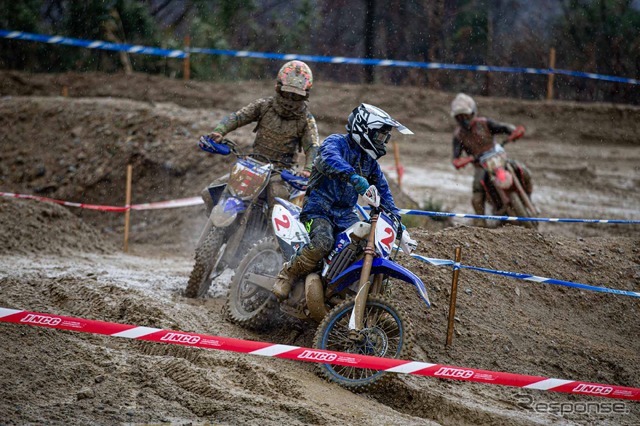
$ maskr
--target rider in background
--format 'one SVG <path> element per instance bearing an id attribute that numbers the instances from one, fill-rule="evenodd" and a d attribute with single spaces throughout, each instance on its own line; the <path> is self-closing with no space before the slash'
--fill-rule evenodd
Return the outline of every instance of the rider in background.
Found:
<path id="1" fill-rule="evenodd" d="M 460 92 L 451 103 L 451 115 L 455 120 L 457 124 L 453 137 L 453 156 L 452 163 L 457 170 L 466 165 L 469 161 L 463 157 L 463 152 L 472 157 L 475 169 L 472 187 L 472 205 L 476 215 L 485 215 L 485 209 L 486 193 L 482 183 L 485 173 L 478 160 L 482 154 L 494 148 L 496 142 L 494 136 L 498 134 L 509 135 L 507 141 L 514 141 L 522 137 L 526 131 L 524 127 L 505 123 L 501 123 L 485 117 L 477 117 L 477 103 L 469 96 Z M 529 170 L 518 161 L 508 159 L 520 177 L 526 192 L 530 197 L 533 187 Z M 474 226 L 485 226 L 485 219 L 474 219 Z"/>
<path id="2" fill-rule="evenodd" d="M 259 99 L 222 119 L 208 136 L 216 142 L 221 143 L 225 135 L 238 128 L 257 121 L 254 131 L 256 135 L 253 146 L 253 153 L 263 155 L 273 161 L 283 162 L 278 166 L 292 166 L 297 152 L 304 149 L 305 163 L 300 175 L 308 178 L 319 146 L 319 138 L 315 119 L 310 111 L 307 103 L 313 82 L 312 72 L 304 62 L 295 60 L 285 63 L 279 70 L 276 81 L 274 96 Z M 268 204 L 271 209 L 275 197 L 289 199 L 289 192 L 279 175 L 273 174 L 268 187 Z M 208 188 L 227 182 L 228 174 L 217 179 L 201 192 L 207 208 L 208 215 L 214 206 Z"/>
<path id="3" fill-rule="evenodd" d="M 386 154 L 386 146 L 391 136 L 392 129 L 397 128 L 402 134 L 414 134 L 379 108 L 366 104 L 361 104 L 350 113 L 346 127 L 348 134 L 333 134 L 326 138 L 320 147 L 319 154 L 314 162 L 300 217 L 310 236 L 310 243 L 305 246 L 284 265 L 277 277 L 273 292 L 280 301 L 286 299 L 293 283 L 300 277 L 317 270 L 318 263 L 327 255 L 333 247 L 336 235 L 359 220 L 354 210 L 359 195 L 365 194 L 370 185 L 375 185 L 380 193 L 382 205 L 396 216 L 397 223 L 400 224 L 399 211 L 395 204 L 386 179 L 376 160 Z"/>

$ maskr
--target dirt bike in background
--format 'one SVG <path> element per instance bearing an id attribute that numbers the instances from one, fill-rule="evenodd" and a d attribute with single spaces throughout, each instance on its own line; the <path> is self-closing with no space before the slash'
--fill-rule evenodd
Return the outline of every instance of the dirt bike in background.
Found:
<path id="1" fill-rule="evenodd" d="M 429 301 L 425 286 L 416 275 L 390 259 L 397 238 L 403 251 L 408 254 L 417 246 L 407 232 L 400 229 L 400 224 L 380 204 L 380 196 L 375 186 L 371 186 L 363 197 L 372 208 L 370 218 L 361 210 L 364 220 L 356 223 L 338 235 L 333 250 L 323 261 L 318 270 L 295 282 L 287 298 L 279 304 L 271 291 L 283 262 L 310 240 L 304 226 L 299 220 L 300 208 L 280 198 L 273 209 L 271 220 L 275 236 L 264 239 L 253 246 L 239 264 L 230 287 L 225 308 L 231 321 L 251 329 L 263 328 L 271 324 L 279 310 L 293 317 L 319 324 L 314 341 L 314 348 L 390 358 L 405 358 L 409 356 L 413 340 L 409 322 L 404 313 L 388 295 L 390 277 L 413 284 L 428 307 Z M 385 375 L 382 371 L 318 363 L 319 373 L 328 380 L 350 389 L 362 389 L 380 381 Z"/>
<path id="2" fill-rule="evenodd" d="M 244 253 L 258 240 L 265 237 L 269 231 L 267 214 L 268 208 L 266 188 L 272 173 L 280 173 L 281 177 L 289 186 L 293 197 L 297 197 L 306 187 L 307 179 L 293 174 L 288 170 L 276 167 L 280 163 L 257 154 L 241 154 L 233 141 L 228 140 L 218 143 L 203 135 L 199 142 L 200 148 L 210 153 L 224 155 L 232 153 L 236 156 L 236 162 L 232 164 L 227 182 L 208 189 L 214 206 L 198 241 L 195 256 L 195 263 L 184 293 L 187 298 L 203 297 L 210 288 L 214 273 L 224 267 L 236 268 L 239 257 L 236 253 Z"/>
<path id="3" fill-rule="evenodd" d="M 535 218 L 540 213 L 531 200 L 524 187 L 524 171 L 518 162 L 508 159 L 504 146 L 511 140 L 507 139 L 503 142 L 497 144 L 490 150 L 477 157 L 478 163 L 486 172 L 481 182 L 485 190 L 487 200 L 492 206 L 494 215 L 518 217 L 528 217 Z M 529 228 L 537 228 L 539 222 L 533 221 L 517 221 L 516 224 Z M 474 157 L 464 157 L 464 161 L 460 167 L 474 161 Z"/>

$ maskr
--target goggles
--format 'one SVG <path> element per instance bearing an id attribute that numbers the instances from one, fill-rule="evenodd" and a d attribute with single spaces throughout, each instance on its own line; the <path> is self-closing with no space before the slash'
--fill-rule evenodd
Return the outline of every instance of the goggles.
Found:
<path id="1" fill-rule="evenodd" d="M 298 95 L 300 94 L 284 91 L 280 91 L 280 95 L 285 99 L 293 101 L 301 101 L 305 100 L 306 96 Z"/>
<path id="2" fill-rule="evenodd" d="M 391 137 L 391 129 L 389 128 L 381 128 L 383 129 L 376 130 L 373 135 L 372 140 L 373 143 L 377 145 L 383 146 L 388 143 Z"/>

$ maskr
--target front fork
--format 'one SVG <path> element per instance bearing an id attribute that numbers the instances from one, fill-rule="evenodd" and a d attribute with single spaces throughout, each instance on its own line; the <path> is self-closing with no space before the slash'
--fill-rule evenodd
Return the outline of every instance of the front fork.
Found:
<path id="1" fill-rule="evenodd" d="M 247 226 L 250 217 L 255 204 L 252 201 L 248 206 L 246 210 L 241 214 L 240 219 L 240 223 L 237 228 L 230 237 L 227 245 L 223 260 L 227 265 L 232 260 L 243 239 Z"/>
<path id="2" fill-rule="evenodd" d="M 222 253 L 218 253 L 217 258 L 218 262 L 224 254 L 224 263 L 228 262 L 231 258 L 232 254 L 236 252 L 241 243 L 247 226 L 248 220 L 254 207 L 254 203 L 249 203 L 249 205 L 245 211 L 240 215 L 240 223 L 235 231 L 231 234 L 228 242 L 221 247 Z M 209 217 L 202 231 L 198 241 L 196 247 L 200 247 L 210 232 L 212 227 L 214 227 L 211 217 Z M 230 227 L 235 225 L 232 223 L 222 231 L 226 231 Z"/>
<path id="3" fill-rule="evenodd" d="M 371 216 L 370 221 L 371 225 L 370 232 L 365 250 L 357 294 L 355 298 L 355 302 L 349 322 L 349 327 L 350 331 L 349 335 L 350 339 L 359 340 L 360 332 L 364 327 L 364 315 L 367 301 L 371 286 L 371 282 L 370 278 L 373 260 L 375 253 L 375 230 L 379 215 L 377 212 Z M 381 286 L 381 275 L 380 281 L 376 280 L 374 284 L 374 289 L 379 291 Z"/>
<path id="4" fill-rule="evenodd" d="M 532 203 L 529 197 L 526 192 L 522 186 L 520 180 L 511 165 L 511 164 L 507 163 L 506 166 L 508 171 L 512 174 L 514 179 L 514 183 L 519 193 L 522 200 L 524 201 L 525 205 L 530 212 L 538 214 L 540 213 L 536 207 Z"/>

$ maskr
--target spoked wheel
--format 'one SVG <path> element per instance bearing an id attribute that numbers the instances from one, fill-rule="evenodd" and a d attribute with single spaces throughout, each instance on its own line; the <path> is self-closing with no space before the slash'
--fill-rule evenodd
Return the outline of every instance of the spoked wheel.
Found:
<path id="1" fill-rule="evenodd" d="M 364 321 L 364 329 L 359 332 L 357 336 L 350 336 L 349 321 L 355 301 L 351 299 L 344 302 L 334 308 L 325 318 L 320 325 L 316 333 L 314 343 L 315 348 L 363 355 L 399 359 L 409 357 L 413 340 L 409 322 L 405 318 L 405 314 L 388 299 L 378 295 L 370 295 L 366 303 Z M 346 388 L 353 390 L 363 390 L 375 384 L 380 385 L 387 376 L 385 372 L 369 369 L 327 364 L 318 364 L 318 373 L 329 381 L 337 383 Z"/>
<path id="2" fill-rule="evenodd" d="M 258 329 L 267 327 L 277 315 L 278 307 L 275 296 L 268 290 L 256 284 L 257 280 L 273 283 L 283 264 L 283 257 L 276 242 L 272 237 L 260 241 L 254 245 L 238 265 L 235 275 L 230 286 L 225 307 L 230 320 L 234 323 L 250 329 Z"/>
<path id="3" fill-rule="evenodd" d="M 214 227 L 212 227 L 202 244 L 196 249 L 194 266 L 190 275 L 188 283 L 184 293 L 186 297 L 192 298 L 203 297 L 208 291 L 211 285 L 212 281 L 211 275 L 222 253 L 219 253 L 224 235 L 224 230 Z"/>
<path id="4" fill-rule="evenodd" d="M 517 193 L 512 193 L 510 197 L 511 204 L 512 214 L 517 217 L 537 217 L 536 213 L 531 211 L 525 207 L 525 205 Z M 538 225 L 538 221 L 518 221 L 517 223 L 527 228 L 532 229 L 537 229 Z"/>

